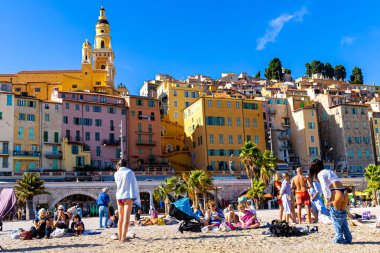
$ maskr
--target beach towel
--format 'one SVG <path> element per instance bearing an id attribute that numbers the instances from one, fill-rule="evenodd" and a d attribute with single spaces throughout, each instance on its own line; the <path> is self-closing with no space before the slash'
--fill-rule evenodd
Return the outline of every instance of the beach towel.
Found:
<path id="1" fill-rule="evenodd" d="M 287 214 L 291 214 L 291 207 L 290 196 L 287 194 L 282 195 L 282 198 L 281 198 L 284 210 L 284 213 Z"/>
<path id="2" fill-rule="evenodd" d="M 244 223 L 244 224 L 239 221 L 237 224 L 238 227 L 242 228 L 246 228 L 250 227 L 253 224 L 257 222 L 257 220 L 256 219 L 252 220 L 253 215 L 254 216 L 252 212 L 248 211 L 246 211 L 246 212 L 243 216 L 239 217 Z"/>

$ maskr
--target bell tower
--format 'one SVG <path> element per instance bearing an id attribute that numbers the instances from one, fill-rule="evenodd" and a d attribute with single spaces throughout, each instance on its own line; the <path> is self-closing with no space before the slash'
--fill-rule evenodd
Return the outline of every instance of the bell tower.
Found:
<path id="1" fill-rule="evenodd" d="M 107 86 L 113 87 L 114 81 L 114 77 L 116 72 L 113 65 L 114 61 L 114 55 L 111 44 L 110 26 L 105 14 L 105 10 L 102 5 L 100 9 L 100 14 L 96 26 L 96 33 L 94 45 L 94 49 L 92 53 L 93 58 L 94 70 L 103 70 L 107 72 Z"/>

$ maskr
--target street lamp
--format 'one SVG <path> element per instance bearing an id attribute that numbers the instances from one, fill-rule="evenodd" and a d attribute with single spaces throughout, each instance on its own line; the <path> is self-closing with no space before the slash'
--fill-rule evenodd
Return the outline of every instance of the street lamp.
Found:
<path id="1" fill-rule="evenodd" d="M 333 150 L 332 146 L 326 153 L 325 162 L 327 162 L 328 154 L 329 152 Z"/>

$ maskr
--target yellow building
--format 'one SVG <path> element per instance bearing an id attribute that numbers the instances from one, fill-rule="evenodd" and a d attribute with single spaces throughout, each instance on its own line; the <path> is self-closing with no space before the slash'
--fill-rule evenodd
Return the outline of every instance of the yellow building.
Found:
<path id="1" fill-rule="evenodd" d="M 374 149 L 375 159 L 376 164 L 379 164 L 380 162 L 380 139 L 379 135 L 380 125 L 380 112 L 370 112 L 371 116 L 370 119 L 372 124 L 371 125 L 371 129 Z"/>
<path id="2" fill-rule="evenodd" d="M 229 161 L 232 161 L 232 169 L 241 173 L 243 169 L 239 158 L 240 150 L 246 141 L 254 141 L 263 152 L 265 149 L 265 137 L 263 115 L 262 102 L 250 99 L 242 99 L 225 96 L 223 97 L 206 96 L 200 98 L 184 110 L 184 128 L 187 145 L 191 153 L 192 163 L 196 168 L 213 171 L 216 173 L 220 172 L 225 173 L 229 168 Z"/>
<path id="3" fill-rule="evenodd" d="M 99 17 L 96 26 L 96 31 L 95 42 L 93 50 L 87 38 L 82 46 L 82 54 L 81 69 L 77 70 L 52 70 L 30 71 L 23 71 L 13 74 L 0 74 L 0 82 L 8 82 L 12 83 L 12 91 L 19 96 L 23 91 L 25 95 L 34 96 L 42 100 L 51 100 L 51 97 L 59 91 L 85 90 L 98 91 L 103 91 L 108 93 L 115 94 L 114 85 L 115 72 L 114 63 L 114 55 L 111 44 L 110 30 L 110 26 L 105 15 L 105 9 L 101 7 Z"/>
<path id="4" fill-rule="evenodd" d="M 14 134 L 13 141 L 14 139 L 13 156 L 13 172 L 19 172 L 40 168 L 41 164 L 41 154 L 40 131 L 40 105 L 39 100 L 33 97 L 19 96 L 15 96 L 14 123 Z"/>
<path id="5" fill-rule="evenodd" d="M 91 153 L 89 147 L 80 143 L 72 142 L 69 141 L 68 138 L 64 137 L 61 144 L 62 151 L 61 152 L 62 158 L 61 165 L 61 169 L 65 171 L 72 171 L 77 167 L 83 167 L 91 163 Z M 73 151 L 73 146 L 77 146 L 75 150 L 77 150 L 76 154 L 73 154 L 72 149 Z"/>
<path id="6" fill-rule="evenodd" d="M 320 140 L 319 136 L 317 112 L 317 107 L 316 102 L 310 101 L 310 98 L 306 96 L 292 96 L 287 98 L 288 102 L 288 112 L 289 118 L 285 118 L 282 124 L 285 127 L 290 127 L 290 136 L 292 148 L 295 157 L 299 158 L 301 166 L 305 168 L 315 159 L 320 159 L 321 155 Z"/>

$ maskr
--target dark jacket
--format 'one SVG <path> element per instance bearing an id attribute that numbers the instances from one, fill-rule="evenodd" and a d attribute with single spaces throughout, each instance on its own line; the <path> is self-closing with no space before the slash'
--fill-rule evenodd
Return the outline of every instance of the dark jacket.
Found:
<path id="1" fill-rule="evenodd" d="M 102 192 L 99 196 L 96 202 L 98 206 L 108 206 L 108 204 L 110 200 L 108 194 L 104 192 Z"/>

